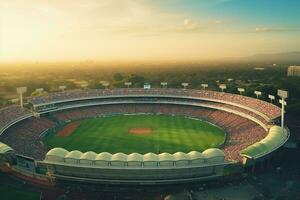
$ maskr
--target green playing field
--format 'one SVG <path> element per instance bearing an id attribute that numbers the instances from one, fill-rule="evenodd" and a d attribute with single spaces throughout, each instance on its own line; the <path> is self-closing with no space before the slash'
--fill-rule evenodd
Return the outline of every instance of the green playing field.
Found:
<path id="1" fill-rule="evenodd" d="M 55 133 L 51 134 L 46 137 L 46 142 L 49 148 L 62 147 L 70 151 L 73 150 L 79 150 L 83 152 L 89 151 L 93 151 L 97 153 L 107 151 L 105 152 L 115 153 L 119 152 L 128 153 L 136 152 L 143 153 L 151 152 L 155 153 L 166 152 L 173 153 L 178 151 L 187 152 L 194 150 L 198 151 L 202 151 L 208 148 L 218 147 L 224 143 L 226 136 L 225 132 L 216 126 L 204 121 L 179 116 L 157 115 L 148 115 L 123 115 L 109 116 L 90 119 L 81 120 L 79 126 L 68 136 L 64 137 L 60 136 Z M 130 132 L 134 129 L 141 130 L 146 129 L 151 133 L 143 134 L 134 134 Z"/>

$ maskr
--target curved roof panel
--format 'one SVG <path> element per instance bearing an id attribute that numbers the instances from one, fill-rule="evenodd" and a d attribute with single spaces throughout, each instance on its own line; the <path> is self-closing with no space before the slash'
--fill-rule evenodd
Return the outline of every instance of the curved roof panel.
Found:
<path id="1" fill-rule="evenodd" d="M 187 154 L 190 158 L 192 160 L 200 159 L 204 159 L 205 158 L 203 154 L 197 151 L 192 151 Z"/>
<path id="2" fill-rule="evenodd" d="M 123 153 L 119 152 L 120 153 L 113 154 L 111 160 L 112 161 L 125 161 L 123 162 L 127 161 L 127 155 Z"/>
<path id="3" fill-rule="evenodd" d="M 173 154 L 173 158 L 174 157 L 176 161 L 183 160 L 190 160 L 190 157 L 185 153 L 181 152 L 177 152 Z"/>
<path id="4" fill-rule="evenodd" d="M 83 153 L 77 150 L 73 150 L 75 151 L 72 151 L 67 154 L 66 154 L 65 158 L 78 159 L 79 160 Z"/>
<path id="5" fill-rule="evenodd" d="M 162 153 L 158 155 L 160 163 L 162 161 L 175 161 L 175 159 L 173 155 L 169 153 Z"/>
<path id="6" fill-rule="evenodd" d="M 112 157 L 112 154 L 111 154 L 107 152 L 103 152 L 99 154 L 98 154 L 95 159 L 96 160 L 110 161 Z"/>
<path id="7" fill-rule="evenodd" d="M 159 161 L 159 158 L 157 154 L 151 153 L 146 153 L 148 154 L 144 154 L 143 157 L 143 161 L 146 162 L 154 162 L 157 161 L 155 162 Z"/>
<path id="8" fill-rule="evenodd" d="M 138 153 L 132 153 L 127 156 L 127 161 L 130 162 L 142 162 L 143 160 L 143 155 L 142 155 Z"/>
<path id="9" fill-rule="evenodd" d="M 95 159 L 97 155 L 95 152 L 89 151 L 87 152 L 86 152 L 83 154 L 82 155 L 80 158 L 82 160 L 95 160 Z"/>
<path id="10" fill-rule="evenodd" d="M 251 145 L 244 149 L 240 152 L 242 156 L 253 158 L 259 157 L 266 154 L 266 153 L 270 152 L 279 147 L 286 141 L 288 135 L 284 129 L 278 126 L 272 126 L 269 131 L 267 136 L 262 140 L 252 145 Z"/>
<path id="11" fill-rule="evenodd" d="M 54 148 L 50 150 L 49 150 L 46 155 L 47 156 L 55 156 L 63 158 L 70 152 L 63 148 Z"/>
<path id="12" fill-rule="evenodd" d="M 212 148 L 208 149 L 202 152 L 202 153 L 206 158 L 219 157 L 225 157 L 225 155 L 223 151 L 217 148 Z"/>
<path id="13" fill-rule="evenodd" d="M 5 154 L 6 152 L 13 151 L 13 149 L 7 145 L 3 143 L 0 142 L 0 154 Z"/>

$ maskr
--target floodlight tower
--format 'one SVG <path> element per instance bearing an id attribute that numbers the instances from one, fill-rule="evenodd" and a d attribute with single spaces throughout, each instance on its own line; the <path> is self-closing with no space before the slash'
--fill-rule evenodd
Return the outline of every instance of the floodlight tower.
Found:
<path id="1" fill-rule="evenodd" d="M 224 91 L 227 87 L 226 84 L 220 84 L 219 87 L 220 88 L 223 93 Z"/>
<path id="2" fill-rule="evenodd" d="M 275 96 L 269 94 L 268 97 L 269 98 L 271 103 L 273 102 L 274 99 L 275 101 Z"/>
<path id="3" fill-rule="evenodd" d="M 259 97 L 260 96 L 262 95 L 262 92 L 260 91 L 254 91 L 254 93 L 258 99 Z"/>
<path id="4" fill-rule="evenodd" d="M 65 85 L 61 85 L 60 87 L 59 85 L 59 91 L 60 89 L 63 93 L 67 87 Z"/>
<path id="5" fill-rule="evenodd" d="M 287 97 L 288 99 L 288 91 L 282 90 L 278 90 L 278 93 L 277 93 L 280 98 L 281 96 L 281 100 L 279 100 L 279 104 L 280 102 L 282 106 L 281 111 L 281 127 L 284 128 L 284 113 L 285 113 L 284 109 L 287 104 L 285 100 Z"/>
<path id="6" fill-rule="evenodd" d="M 42 93 L 44 90 L 44 88 L 37 88 L 35 91 L 35 92 Z"/>
<path id="7" fill-rule="evenodd" d="M 161 82 L 161 84 L 162 88 L 166 88 L 168 83 L 166 82 Z"/>
<path id="8" fill-rule="evenodd" d="M 82 83 L 81 86 L 84 90 L 88 88 L 88 83 Z"/>
<path id="9" fill-rule="evenodd" d="M 107 81 L 105 82 L 102 83 L 102 84 L 105 88 L 106 90 L 109 86 L 111 84 Z"/>
<path id="10" fill-rule="evenodd" d="M 20 105 L 22 109 L 23 107 L 23 95 L 26 91 L 27 93 L 27 87 L 19 87 L 17 88 L 16 89 L 17 92 L 20 96 Z"/>
<path id="11" fill-rule="evenodd" d="M 128 88 L 133 84 L 130 82 L 125 82 L 124 85 L 128 87 L 126 88 Z"/>
<path id="12" fill-rule="evenodd" d="M 237 88 L 237 89 L 239 92 L 241 96 L 244 91 L 245 93 L 245 89 L 243 88 Z"/>
<path id="13" fill-rule="evenodd" d="M 201 86 L 203 89 L 204 91 L 208 86 L 208 84 L 201 84 Z"/>
<path id="14" fill-rule="evenodd" d="M 189 85 L 189 83 L 182 82 L 184 83 L 180 84 L 182 85 L 185 90 Z"/>

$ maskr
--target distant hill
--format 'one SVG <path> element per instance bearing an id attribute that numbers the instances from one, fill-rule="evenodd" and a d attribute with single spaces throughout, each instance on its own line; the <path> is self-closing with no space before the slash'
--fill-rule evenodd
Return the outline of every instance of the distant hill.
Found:
<path id="1" fill-rule="evenodd" d="M 230 61 L 245 62 L 259 62 L 278 63 L 282 63 L 299 64 L 300 62 L 300 51 L 296 51 L 298 52 L 286 52 L 282 53 L 264 54 L 256 54 L 251 56 L 234 58 L 225 58 L 224 60 Z"/>
<path id="2" fill-rule="evenodd" d="M 300 52 L 285 52 L 285 53 L 267 54 L 256 54 L 251 56 L 238 58 L 232 59 L 238 61 L 257 62 L 275 62 L 273 63 L 280 62 L 287 62 L 291 63 L 292 62 L 299 63 L 300 61 Z"/>

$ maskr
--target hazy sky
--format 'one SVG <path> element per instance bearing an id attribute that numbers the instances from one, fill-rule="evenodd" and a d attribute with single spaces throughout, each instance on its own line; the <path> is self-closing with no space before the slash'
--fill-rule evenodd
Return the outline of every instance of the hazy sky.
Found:
<path id="1" fill-rule="evenodd" d="M 300 50 L 300 0 L 0 0 L 0 61 L 20 61 L 25 60 L 29 61 L 44 60 L 102 60 L 117 61 L 128 60 L 190 60 L 245 56 L 258 53 L 270 53 Z"/>

